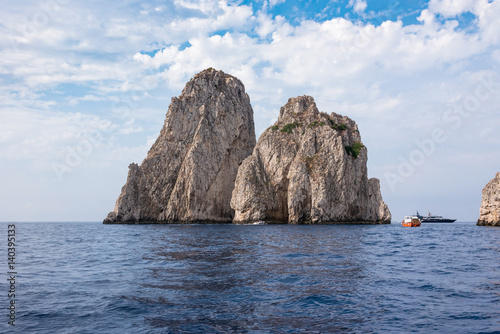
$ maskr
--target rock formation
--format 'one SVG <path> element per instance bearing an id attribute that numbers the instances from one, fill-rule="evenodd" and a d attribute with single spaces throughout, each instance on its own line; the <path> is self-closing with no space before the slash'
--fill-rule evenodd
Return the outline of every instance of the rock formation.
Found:
<path id="1" fill-rule="evenodd" d="M 362 142 L 356 123 L 347 117 L 319 112 L 312 97 L 303 96 L 291 99 L 281 108 L 279 117 L 276 123 L 262 134 L 251 156 L 244 160 L 239 169 L 230 205 L 235 211 L 234 222 L 269 221 L 287 223 L 334 223 L 343 222 L 372 223 L 390 223 L 391 215 L 381 196 L 379 179 L 367 179 L 367 152 Z"/>
<path id="2" fill-rule="evenodd" d="M 230 205 L 231 196 L 238 167 L 245 158 L 251 154 L 256 142 L 252 108 L 243 84 L 236 78 L 219 71 L 208 69 L 198 74 L 188 82 L 178 98 L 172 98 L 163 127 L 158 138 L 140 166 L 134 163 L 130 164 L 127 180 L 116 202 L 115 207 L 103 223 L 172 222 L 232 222 L 233 214 Z"/>
<path id="3" fill-rule="evenodd" d="M 500 226 L 500 173 L 497 173 L 495 177 L 483 188 L 482 193 L 482 200 L 480 208 L 480 216 L 477 225 L 490 226 Z"/>

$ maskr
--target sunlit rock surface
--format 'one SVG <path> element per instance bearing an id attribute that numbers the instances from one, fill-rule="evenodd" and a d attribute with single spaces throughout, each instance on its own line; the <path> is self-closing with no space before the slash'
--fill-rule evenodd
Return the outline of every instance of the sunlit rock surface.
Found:
<path id="1" fill-rule="evenodd" d="M 235 77 L 213 69 L 208 69 L 196 75 L 187 83 L 180 96 L 172 98 L 163 127 L 158 138 L 149 151 L 144 161 L 139 165 L 132 163 L 129 167 L 128 177 L 114 208 L 103 223 L 131 223 L 222 222 L 231 222 L 233 217 L 230 201 L 238 168 L 242 161 L 251 154 L 256 142 L 252 108 L 243 84 Z"/>
<path id="2" fill-rule="evenodd" d="M 350 119 L 333 113 L 329 115 L 319 112 L 312 97 L 302 96 L 288 100 L 287 104 L 281 108 L 279 117 L 276 123 L 261 135 L 251 156 L 244 160 L 239 169 L 230 205 L 235 211 L 234 221 L 238 223 L 260 221 L 287 223 L 390 223 L 391 215 L 381 196 L 379 180 L 367 178 L 367 150 L 362 144 L 361 139 L 356 123 Z"/>
<path id="3" fill-rule="evenodd" d="M 480 216 L 478 220 L 477 225 L 489 226 L 500 226 L 500 173 L 497 173 L 495 177 L 483 188 L 482 193 L 482 200 L 480 208 Z"/>

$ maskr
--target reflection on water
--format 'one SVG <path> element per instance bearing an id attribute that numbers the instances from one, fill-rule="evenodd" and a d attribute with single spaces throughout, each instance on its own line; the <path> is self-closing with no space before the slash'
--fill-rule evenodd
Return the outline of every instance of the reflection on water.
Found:
<path id="1" fill-rule="evenodd" d="M 162 233 L 162 226 L 150 243 L 151 247 L 143 257 L 150 264 L 144 274 L 141 295 L 150 297 L 142 302 L 158 304 L 156 314 L 147 317 L 147 322 L 152 326 L 158 328 L 166 327 L 174 331 L 204 332 L 246 330 L 256 330 L 286 332 L 303 329 L 313 332 L 332 332 L 355 327 L 370 330 L 370 323 L 378 312 L 375 305 L 367 305 L 364 298 L 363 284 L 370 279 L 366 266 L 370 264 L 363 250 L 363 227 L 355 227 L 362 233 L 352 233 L 352 226 L 332 228 L 328 226 L 319 226 L 312 229 L 308 226 L 213 226 L 209 228 L 194 225 L 168 228 L 168 233 Z"/>

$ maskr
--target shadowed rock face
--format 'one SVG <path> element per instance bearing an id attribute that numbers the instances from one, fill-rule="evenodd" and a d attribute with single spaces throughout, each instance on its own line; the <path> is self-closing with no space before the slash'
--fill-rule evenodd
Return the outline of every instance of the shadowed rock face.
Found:
<path id="1" fill-rule="evenodd" d="M 235 211 L 234 222 L 247 222 L 261 220 L 288 223 L 313 223 L 346 222 L 390 223 L 391 215 L 381 196 L 379 180 L 367 178 L 367 150 L 361 143 L 361 138 L 355 122 L 348 118 L 333 113 L 330 115 L 319 112 L 312 97 L 302 96 L 295 98 L 291 98 L 285 106 L 281 108 L 279 117 L 276 123 L 262 134 L 251 156 L 244 160 L 239 169 L 230 205 Z"/>
<path id="2" fill-rule="evenodd" d="M 230 200 L 238 167 L 245 158 L 251 154 L 256 142 L 252 108 L 243 84 L 236 78 L 219 71 L 208 69 L 198 74 L 188 82 L 179 98 L 172 98 L 163 127 L 158 138 L 149 151 L 147 156 L 140 166 L 134 163 L 130 164 L 127 181 L 121 192 L 114 209 L 103 222 L 106 223 L 161 222 L 165 223 L 180 222 L 231 222 L 233 217 Z"/>
<path id="3" fill-rule="evenodd" d="M 480 217 L 476 225 L 491 226 L 500 226 L 500 173 L 497 173 L 494 179 L 493 179 L 483 188 L 482 193 L 482 200 L 480 208 Z"/>

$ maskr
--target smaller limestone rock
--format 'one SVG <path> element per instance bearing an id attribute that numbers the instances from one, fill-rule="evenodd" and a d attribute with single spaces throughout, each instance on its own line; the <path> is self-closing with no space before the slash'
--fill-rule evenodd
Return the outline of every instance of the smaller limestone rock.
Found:
<path id="1" fill-rule="evenodd" d="M 480 217 L 476 225 L 487 226 L 500 226 L 500 173 L 497 173 L 494 179 L 493 179 L 486 185 L 482 191 L 482 200 L 480 210 Z"/>
<path id="2" fill-rule="evenodd" d="M 279 117 L 276 123 L 261 135 L 251 156 L 245 159 L 238 170 L 230 206 L 235 210 L 234 223 L 242 223 L 262 220 L 271 222 L 297 224 L 343 223 L 390 223 L 391 219 L 390 211 L 382 199 L 379 180 L 367 178 L 367 150 L 362 143 L 356 123 L 347 117 L 333 113 L 329 115 L 319 112 L 313 98 L 309 96 L 301 96 L 291 99 L 281 108 Z"/>

